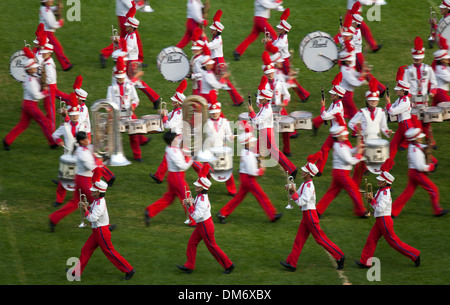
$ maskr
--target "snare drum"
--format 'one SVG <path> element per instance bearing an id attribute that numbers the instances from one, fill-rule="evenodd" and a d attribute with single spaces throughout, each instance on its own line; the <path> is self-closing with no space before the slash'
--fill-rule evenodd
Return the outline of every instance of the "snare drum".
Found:
<path id="1" fill-rule="evenodd" d="M 388 141 L 384 139 L 373 139 L 365 141 L 364 146 L 365 144 L 365 153 L 366 163 L 384 163 L 389 157 L 389 141 Z"/>
<path id="2" fill-rule="evenodd" d="M 172 46 L 166 48 L 161 51 L 157 57 L 157 65 L 160 72 L 166 80 L 173 82 L 180 82 L 189 74 L 190 70 L 190 64 L 189 59 L 182 49 Z"/>
<path id="3" fill-rule="evenodd" d="M 312 113 L 304 111 L 294 111 L 289 114 L 289 115 L 294 118 L 295 122 L 294 128 L 297 130 L 302 129 L 311 130 L 312 128 Z"/>
<path id="4" fill-rule="evenodd" d="M 423 122 L 426 123 L 439 123 L 443 122 L 443 109 L 439 107 L 428 107 L 424 109 Z"/>
<path id="5" fill-rule="evenodd" d="M 416 108 L 411 108 L 411 115 L 416 115 L 418 120 L 423 121 L 424 115 L 424 108 L 422 107 L 418 107 Z"/>
<path id="6" fill-rule="evenodd" d="M 128 118 L 121 118 L 119 121 L 119 131 L 122 133 L 124 133 L 128 131 L 130 119 Z"/>
<path id="7" fill-rule="evenodd" d="M 160 133 L 164 131 L 163 127 L 162 129 L 162 125 L 161 116 L 156 114 L 152 115 L 145 115 L 140 118 L 146 122 L 147 133 Z"/>
<path id="8" fill-rule="evenodd" d="M 141 119 L 131 119 L 129 123 L 128 132 L 129 135 L 131 135 L 146 134 L 147 132 L 147 128 L 146 121 Z"/>
<path id="9" fill-rule="evenodd" d="M 12 76 L 16 81 L 20 82 L 24 82 L 26 78 L 27 74 L 25 68 L 24 70 L 25 64 L 25 63 L 28 59 L 23 50 L 19 50 L 12 55 L 10 59 L 10 65 L 9 63 L 11 77 Z"/>
<path id="10" fill-rule="evenodd" d="M 289 116 L 280 116 L 279 119 L 276 120 L 276 122 L 274 118 L 274 128 L 275 132 L 284 133 L 288 133 L 295 132 L 295 120 L 293 117 Z"/>
<path id="11" fill-rule="evenodd" d="M 443 120 L 450 120 L 450 102 L 442 102 L 436 105 L 441 108 L 443 111 Z"/>
<path id="12" fill-rule="evenodd" d="M 334 41 L 332 36 L 324 32 L 317 31 L 307 35 L 301 42 L 299 48 L 299 53 L 304 63 L 309 70 L 320 73 L 332 69 L 338 60 L 338 47 Z"/>
<path id="13" fill-rule="evenodd" d="M 211 147 L 210 150 L 216 159 L 216 160 L 211 163 L 211 165 L 214 171 L 223 171 L 227 170 L 232 169 L 233 165 L 233 152 L 232 148 L 228 147 Z"/>
<path id="14" fill-rule="evenodd" d="M 76 173 L 76 161 L 77 159 L 75 155 L 67 154 L 65 154 L 60 157 L 60 163 L 59 167 L 58 176 L 59 179 L 74 180 Z"/>

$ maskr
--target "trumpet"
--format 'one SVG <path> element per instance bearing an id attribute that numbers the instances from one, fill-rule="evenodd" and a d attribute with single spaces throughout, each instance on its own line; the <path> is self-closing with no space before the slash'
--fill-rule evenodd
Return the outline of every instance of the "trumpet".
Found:
<path id="1" fill-rule="evenodd" d="M 289 192 L 289 191 L 292 185 L 296 190 L 296 185 L 292 176 L 289 176 L 289 174 L 287 170 L 286 172 L 287 182 L 286 186 L 287 190 L 288 204 L 286 207 L 286 209 L 292 209 L 294 208 L 291 202 L 292 201 L 291 196 Z"/>
<path id="2" fill-rule="evenodd" d="M 186 185 L 185 188 L 185 198 L 183 202 L 184 208 L 185 206 L 186 219 L 184 223 L 187 224 L 191 223 L 190 222 L 188 210 L 187 210 L 189 206 L 193 204 L 193 199 L 191 191 L 187 190 Z"/>
<path id="3" fill-rule="evenodd" d="M 86 227 L 86 225 L 84 222 L 84 209 L 88 207 L 88 203 L 86 195 L 81 192 L 81 188 L 79 191 L 80 200 L 78 205 L 79 205 L 81 216 L 81 222 L 79 226 L 80 228 L 82 227 Z"/>
<path id="4" fill-rule="evenodd" d="M 111 40 L 113 43 L 113 49 L 115 52 L 118 48 L 119 50 L 119 40 L 120 38 L 118 34 L 118 30 L 114 28 L 113 24 L 112 26 L 112 33 Z"/>
<path id="5" fill-rule="evenodd" d="M 264 38 L 262 42 L 265 44 L 266 43 L 271 40 L 271 36 L 269 30 L 268 32 L 265 26 L 264 31 Z"/>
<path id="6" fill-rule="evenodd" d="M 434 24 L 436 24 L 436 13 L 433 9 L 433 7 L 430 7 L 430 21 L 429 19 L 430 27 L 430 37 L 429 35 L 428 41 L 430 49 L 433 48 L 433 45 L 435 41 L 435 29 Z"/>
<path id="7" fill-rule="evenodd" d="M 366 206 L 369 212 L 367 215 L 368 216 L 370 216 L 370 209 L 371 207 L 368 194 L 372 194 L 373 197 L 373 188 L 371 183 L 368 183 L 368 181 L 366 177 L 365 179 L 365 196 L 364 196 L 366 200 Z"/>
<path id="8" fill-rule="evenodd" d="M 164 128 L 162 118 L 165 116 L 163 115 L 167 115 L 167 111 L 166 102 L 162 101 L 162 99 L 161 97 L 159 113 L 161 117 L 160 121 L 160 126 L 158 130 L 158 132 L 163 132 L 164 130 Z"/>

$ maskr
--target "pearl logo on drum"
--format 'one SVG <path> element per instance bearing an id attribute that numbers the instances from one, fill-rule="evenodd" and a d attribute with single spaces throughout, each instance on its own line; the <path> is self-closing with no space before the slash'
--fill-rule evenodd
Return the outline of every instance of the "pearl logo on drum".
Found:
<path id="1" fill-rule="evenodd" d="M 314 40 L 313 43 L 310 48 L 326 48 L 327 46 L 328 41 L 326 40 Z"/>

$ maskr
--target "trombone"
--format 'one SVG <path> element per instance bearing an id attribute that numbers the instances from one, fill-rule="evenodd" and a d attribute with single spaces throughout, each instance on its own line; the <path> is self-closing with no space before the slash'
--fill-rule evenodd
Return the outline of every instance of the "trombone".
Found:
<path id="1" fill-rule="evenodd" d="M 86 227 L 86 225 L 84 222 L 84 207 L 86 207 L 87 209 L 88 203 L 86 195 L 81 192 L 81 189 L 79 189 L 80 199 L 79 204 L 78 204 L 80 209 L 81 215 L 81 222 L 79 226 L 80 228 L 82 227 Z"/>
<path id="2" fill-rule="evenodd" d="M 292 199 L 290 195 L 289 191 L 292 185 L 296 190 L 296 184 L 295 184 L 293 176 L 289 176 L 288 170 L 287 172 L 286 170 L 287 183 L 286 188 L 287 190 L 288 204 L 286 207 L 286 209 L 292 209 L 294 208 L 291 202 L 292 202 Z"/>
<path id="3" fill-rule="evenodd" d="M 190 222 L 188 208 L 188 203 L 193 203 L 193 199 L 191 191 L 187 190 L 186 185 L 185 188 L 185 199 L 183 204 L 185 208 L 186 219 L 184 223 L 187 224 L 191 223 Z"/>

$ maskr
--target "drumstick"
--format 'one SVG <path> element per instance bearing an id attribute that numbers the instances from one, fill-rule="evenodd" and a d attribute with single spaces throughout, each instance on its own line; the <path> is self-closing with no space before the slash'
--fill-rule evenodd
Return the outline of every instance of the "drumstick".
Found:
<path id="1" fill-rule="evenodd" d="M 342 20 L 342 15 L 341 14 L 339 15 L 340 27 L 344 26 L 343 25 Z"/>
<path id="2" fill-rule="evenodd" d="M 323 53 L 319 53 L 318 55 L 323 57 L 331 61 L 336 64 L 338 61 L 331 58 L 327 56 L 322 54 Z"/>
<path id="3" fill-rule="evenodd" d="M 322 86 L 321 92 L 322 100 L 325 100 L 324 93 L 324 87 Z M 328 125 L 328 121 L 324 120 L 324 125 Z"/>
<path id="4" fill-rule="evenodd" d="M 389 83 L 387 83 L 386 86 L 386 96 L 389 97 L 390 97 L 389 90 Z"/>

